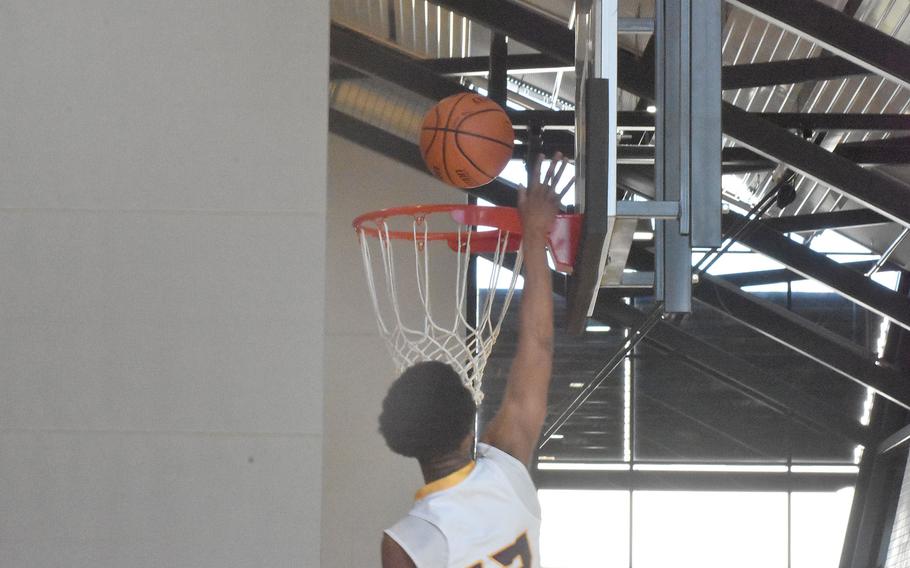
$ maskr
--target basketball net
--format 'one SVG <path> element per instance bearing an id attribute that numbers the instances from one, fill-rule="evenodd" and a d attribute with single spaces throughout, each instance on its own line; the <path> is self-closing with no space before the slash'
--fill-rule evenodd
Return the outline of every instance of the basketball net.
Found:
<path id="1" fill-rule="evenodd" d="M 453 231 L 446 227 L 445 239 L 456 254 L 456 281 L 453 306 L 447 305 L 437 313 L 431 301 L 431 256 L 428 252 L 429 245 L 443 234 L 430 229 L 430 212 L 414 209 L 409 231 L 391 231 L 386 218 L 378 216 L 354 223 L 359 237 L 367 283 L 380 333 L 385 342 L 399 373 L 415 363 L 430 360 L 446 362 L 456 370 L 478 405 L 483 397 L 481 386 L 485 365 L 499 334 L 502 323 L 514 293 L 523 260 L 519 234 L 502 228 L 479 232 L 460 222 Z M 469 290 L 469 265 L 472 253 L 484 253 L 492 265 L 488 282 L 478 283 L 476 291 L 487 290 L 482 305 L 478 305 L 476 322 L 470 323 L 465 315 Z M 410 312 L 415 303 L 422 309 L 422 314 L 408 319 L 402 312 L 401 283 L 398 278 L 415 278 L 417 298 L 405 298 Z M 501 306 L 494 306 L 500 277 L 509 280 Z M 399 272 L 394 253 L 396 248 L 402 253 L 408 266 Z M 504 272 L 503 263 L 510 252 L 516 252 L 514 266 Z"/>

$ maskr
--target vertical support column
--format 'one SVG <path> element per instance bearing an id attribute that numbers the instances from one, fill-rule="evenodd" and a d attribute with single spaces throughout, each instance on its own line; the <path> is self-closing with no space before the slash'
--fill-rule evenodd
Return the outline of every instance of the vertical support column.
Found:
<path id="1" fill-rule="evenodd" d="M 528 121 L 527 130 L 526 170 L 528 175 L 527 188 L 534 181 L 530 178 L 534 163 L 543 146 L 543 124 L 540 120 L 532 119 Z"/>
<path id="2" fill-rule="evenodd" d="M 503 34 L 494 32 L 492 36 L 490 48 L 490 63 L 488 83 L 488 97 L 501 105 L 505 110 L 506 106 L 507 94 L 508 50 L 507 37 Z"/>
<path id="3" fill-rule="evenodd" d="M 906 444 L 883 453 L 874 447 L 865 448 L 856 485 L 853 502 L 841 556 L 840 568 L 864 568 L 868 566 L 884 566 L 892 532 L 903 479 L 908 463 L 908 450 Z M 910 419 L 910 412 L 877 396 L 869 427 L 875 429 L 876 439 L 882 440 L 906 425 Z M 886 343 L 883 359 L 894 364 L 903 371 L 910 371 L 910 332 L 892 324 Z M 901 276 L 898 292 L 905 296 L 910 295 L 910 272 L 904 271 Z"/>
<path id="4" fill-rule="evenodd" d="M 689 229 L 692 247 L 713 247 L 721 245 L 721 166 L 722 132 L 721 128 L 722 10 L 721 0 L 697 0 L 691 2 L 690 27 L 691 78 L 689 83 L 691 91 L 690 108 L 690 134 L 692 142 L 689 147 L 691 164 L 689 185 L 691 199 Z"/>
<path id="5" fill-rule="evenodd" d="M 655 261 L 655 297 L 664 302 L 666 312 L 683 313 L 691 312 L 691 252 L 688 234 L 689 158 L 690 123 L 689 104 L 689 77 L 688 24 L 689 0 L 658 0 L 656 4 L 655 39 L 655 85 L 657 113 L 656 120 L 655 184 L 656 188 L 655 200 L 680 202 L 680 218 L 655 221 L 656 256 Z"/>
<path id="6" fill-rule="evenodd" d="M 908 452 L 905 446 L 884 454 L 878 454 L 875 447 L 865 448 L 855 489 L 853 501 L 841 557 L 840 568 L 865 568 L 871 566 L 880 566 L 888 545 L 904 472 L 907 464 Z M 909 412 L 876 396 L 877 405 L 874 409 L 871 423 L 880 437 L 886 436 L 907 423 Z"/>

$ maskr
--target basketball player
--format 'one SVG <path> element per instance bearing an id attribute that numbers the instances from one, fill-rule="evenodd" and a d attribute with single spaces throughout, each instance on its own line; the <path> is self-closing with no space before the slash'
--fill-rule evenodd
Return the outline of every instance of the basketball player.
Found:
<path id="1" fill-rule="evenodd" d="M 538 545 L 540 525 L 540 510 L 535 488 L 527 470 L 545 418 L 552 362 L 553 314 L 551 276 L 545 253 L 547 236 L 560 202 L 555 190 L 562 167 L 555 169 L 563 156 L 556 154 L 542 183 L 540 179 L 540 155 L 532 170 L 530 188 L 519 190 L 518 207 L 522 223 L 525 273 L 521 302 L 519 340 L 501 406 L 481 437 L 473 460 L 475 406 L 470 392 L 464 387 L 457 373 L 447 363 L 421 362 L 407 369 L 388 390 L 380 418 L 380 430 L 391 450 L 402 455 L 417 458 L 425 481 L 409 514 L 384 533 L 381 546 L 383 568 L 436 568 L 539 567 Z"/>

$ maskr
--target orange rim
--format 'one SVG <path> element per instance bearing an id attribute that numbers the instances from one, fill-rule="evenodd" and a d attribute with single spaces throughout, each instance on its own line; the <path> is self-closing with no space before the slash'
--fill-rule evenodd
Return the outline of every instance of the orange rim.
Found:
<path id="1" fill-rule="evenodd" d="M 378 238 L 380 234 L 380 225 L 387 219 L 395 217 L 408 217 L 418 220 L 434 214 L 448 213 L 454 222 L 467 226 L 488 226 L 517 236 L 521 236 L 521 225 L 517 209 L 511 207 L 466 205 L 462 204 L 434 204 L 430 205 L 414 205 L 388 208 L 363 214 L 354 219 L 352 225 L 359 233 Z M 458 237 L 458 231 L 430 231 L 425 234 L 421 232 L 416 233 L 420 240 L 435 241 L 443 240 L 448 241 Z M 415 235 L 412 231 L 382 231 L 389 239 L 400 240 L 413 240 Z M 469 231 L 473 235 L 482 236 L 495 231 L 476 231 Z"/>
<path id="2" fill-rule="evenodd" d="M 384 209 L 360 215 L 351 223 L 359 234 L 379 239 L 381 233 L 391 240 L 415 241 L 415 231 L 380 231 L 382 222 L 392 217 L 407 217 L 418 219 L 434 214 L 447 214 L 462 227 L 478 226 L 493 227 L 493 230 L 443 231 L 416 232 L 418 244 L 424 241 L 446 241 L 450 249 L 460 253 L 466 251 L 469 239 L 472 254 L 495 252 L 516 252 L 520 249 L 522 236 L 520 217 L 516 208 L 499 206 L 482 206 L 462 204 L 432 204 L 403 206 Z M 582 228 L 583 214 L 558 214 L 548 236 L 548 243 L 558 271 L 572 273 Z"/>

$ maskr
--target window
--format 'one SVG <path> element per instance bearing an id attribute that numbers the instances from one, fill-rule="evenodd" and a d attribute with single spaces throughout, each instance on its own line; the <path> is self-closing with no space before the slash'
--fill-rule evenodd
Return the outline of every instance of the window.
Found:
<path id="1" fill-rule="evenodd" d="M 630 520 L 630 491 L 556 490 L 539 490 L 543 516 L 541 543 L 541 560 L 543 568 L 645 568 L 690 567 L 694 568 L 729 567 L 784 568 L 788 566 L 788 549 L 792 568 L 837 568 L 854 490 L 848 487 L 836 492 L 792 492 L 783 492 L 635 491 L 632 495 L 632 516 Z"/>

